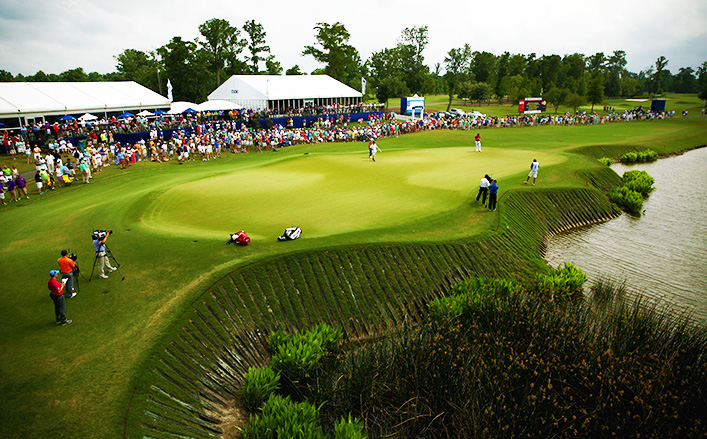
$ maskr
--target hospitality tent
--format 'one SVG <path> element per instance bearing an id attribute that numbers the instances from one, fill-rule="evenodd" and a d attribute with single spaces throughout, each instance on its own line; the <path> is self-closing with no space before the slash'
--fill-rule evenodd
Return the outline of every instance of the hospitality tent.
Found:
<path id="1" fill-rule="evenodd" d="M 255 110 L 268 109 L 280 112 L 286 108 L 300 108 L 310 105 L 314 106 L 339 104 L 344 105 L 360 104 L 362 97 L 362 93 L 350 87 L 327 75 L 233 75 L 208 96 L 208 100 L 223 100 L 236 103 L 246 108 Z"/>
<path id="2" fill-rule="evenodd" d="M 190 108 L 194 109 L 198 107 L 198 105 L 194 103 L 185 101 L 179 101 L 175 102 L 172 102 L 168 113 L 173 115 L 182 113 L 186 110 Z"/>
<path id="3" fill-rule="evenodd" d="M 103 114 L 124 112 L 130 110 L 169 108 L 170 103 L 168 99 L 133 81 L 116 81 L 114 82 L 0 82 L 0 119 L 18 118 L 21 124 L 34 119 L 43 119 L 48 116 L 61 116 L 71 114 L 79 115 L 88 112 Z"/>

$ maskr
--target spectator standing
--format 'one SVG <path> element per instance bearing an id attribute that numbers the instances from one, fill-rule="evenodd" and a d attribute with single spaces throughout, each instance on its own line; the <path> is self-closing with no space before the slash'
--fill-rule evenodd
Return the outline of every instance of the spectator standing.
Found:
<path id="1" fill-rule="evenodd" d="M 497 180 L 492 180 L 492 181 L 489 187 L 489 203 L 488 207 L 489 207 L 488 211 L 494 211 L 496 210 L 497 202 L 497 194 L 499 187 L 497 184 Z"/>
<path id="2" fill-rule="evenodd" d="M 60 273 L 58 270 L 50 270 L 50 279 L 48 283 L 48 288 L 50 292 L 50 297 L 54 302 L 56 323 L 64 326 L 71 323 L 72 321 L 66 319 L 65 311 L 64 288 L 65 284 L 58 280 Z"/>
<path id="3" fill-rule="evenodd" d="M 480 197 L 482 200 L 482 206 L 485 206 L 491 179 L 486 173 L 485 175 L 480 181 L 480 186 L 479 191 L 477 195 L 476 200 L 478 202 Z"/>
<path id="4" fill-rule="evenodd" d="M 26 189 L 27 184 L 26 179 L 20 175 L 17 175 L 17 176 L 15 180 L 15 184 L 17 191 L 17 198 L 20 199 L 23 194 L 26 199 L 29 199 L 27 192 L 27 187 Z"/>

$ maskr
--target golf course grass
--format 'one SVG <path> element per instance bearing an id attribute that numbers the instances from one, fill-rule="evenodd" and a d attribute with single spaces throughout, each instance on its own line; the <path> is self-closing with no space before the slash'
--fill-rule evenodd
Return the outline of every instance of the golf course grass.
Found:
<path id="1" fill-rule="evenodd" d="M 423 306 L 453 279 L 488 273 L 515 276 L 542 269 L 542 237 L 556 229 L 614 214 L 602 193 L 586 182 L 608 181 L 598 157 L 649 148 L 667 154 L 707 144 L 707 118 L 677 118 L 670 120 L 583 127 L 542 127 L 481 130 L 484 153 L 473 152 L 473 132 L 451 131 L 424 132 L 381 140 L 377 163 L 369 161 L 365 143 L 302 145 L 271 152 L 231 155 L 209 162 L 140 163 L 124 171 L 110 165 L 87 185 L 78 184 L 39 196 L 32 187 L 30 199 L 0 207 L 0 257 L 3 336 L 0 369 L 1 437 L 121 437 L 127 427 L 128 437 L 196 433 L 168 416 L 174 409 L 156 396 L 158 364 L 167 364 L 165 346 L 182 345 L 169 351 L 178 358 L 159 379 L 171 380 L 180 375 L 206 383 L 193 359 L 217 355 L 217 344 L 239 346 L 262 339 L 248 328 L 299 327 L 322 320 L 339 321 L 354 338 L 392 327 Z M 82 274 L 78 296 L 66 302 L 70 326 L 56 327 L 46 284 L 63 247 L 78 253 Z M 94 258 L 90 236 L 93 229 L 114 229 L 107 243 L 122 267 L 107 279 L 89 278 Z M 499 211 L 490 213 L 474 202 L 480 178 L 487 173 L 499 180 Z M 248 247 L 225 246 L 229 233 L 245 229 L 253 240 Z M 275 239 L 287 226 L 303 227 L 302 239 L 280 244 Z M 541 163 L 537 186 L 521 185 L 533 158 Z M 488 251 L 497 261 L 476 268 L 468 250 Z M 315 293 L 345 289 L 364 302 L 343 301 L 342 297 Z M 172 382 L 175 392 L 185 398 L 197 388 Z M 147 433 L 145 417 L 158 418 L 162 426 Z M 388 291 L 414 291 L 406 300 Z M 264 361 L 256 349 L 251 349 L 251 361 Z M 219 388 L 217 376 L 205 388 Z"/>

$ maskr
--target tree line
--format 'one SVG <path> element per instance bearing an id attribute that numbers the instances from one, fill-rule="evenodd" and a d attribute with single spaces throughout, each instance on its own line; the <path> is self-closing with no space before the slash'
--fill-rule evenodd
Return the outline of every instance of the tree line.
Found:
<path id="1" fill-rule="evenodd" d="M 362 77 L 367 80 L 367 94 L 383 102 L 395 97 L 415 94 L 448 94 L 450 106 L 454 97 L 466 98 L 473 102 L 486 102 L 493 99 L 514 101 L 527 96 L 543 96 L 556 110 L 561 104 L 575 109 L 586 103 L 598 104 L 608 97 L 630 97 L 668 92 L 696 93 L 707 102 L 707 61 L 696 69 L 681 66 L 675 74 L 668 69 L 669 60 L 660 55 L 653 66 L 637 73 L 627 71 L 626 52 L 619 49 L 610 54 L 598 53 L 589 56 L 579 53 L 560 55 L 513 54 L 506 52 L 500 55 L 475 50 L 468 44 L 450 49 L 442 63 L 436 63 L 432 69 L 426 64 L 423 53 L 429 41 L 428 26 L 417 26 L 403 29 L 394 47 L 380 49 L 364 61 L 356 48 L 349 44 L 350 34 L 342 23 L 319 23 L 314 26 L 314 43 L 303 47 L 302 56 L 312 56 L 321 66 L 310 74 L 326 74 L 356 89 L 360 89 Z M 15 75 L 0 69 L 0 81 L 105 81 L 132 80 L 165 96 L 167 78 L 172 82 L 175 100 L 201 102 L 228 77 L 237 74 L 283 74 L 283 69 L 267 45 L 265 27 L 253 20 L 246 21 L 241 27 L 233 26 L 225 19 L 213 18 L 198 26 L 200 36 L 191 41 L 175 36 L 166 44 L 150 52 L 128 49 L 115 56 L 117 71 L 105 74 L 94 72 L 87 73 L 80 67 L 57 74 L 47 74 L 40 70 L 31 76 Z M 295 64 L 284 72 L 288 75 L 306 74 Z"/>

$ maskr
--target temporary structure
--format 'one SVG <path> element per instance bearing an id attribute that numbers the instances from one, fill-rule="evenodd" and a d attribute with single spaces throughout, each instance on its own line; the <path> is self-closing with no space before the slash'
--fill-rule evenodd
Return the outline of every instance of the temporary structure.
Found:
<path id="1" fill-rule="evenodd" d="M 115 81 L 113 82 L 0 82 L 0 119 L 19 118 L 21 125 L 32 119 L 42 119 L 48 116 L 75 115 L 90 112 L 106 115 L 110 112 L 114 113 L 133 110 L 165 108 L 169 107 L 169 101 L 164 97 L 133 81 Z"/>
<path id="2" fill-rule="evenodd" d="M 238 110 L 243 108 L 242 106 L 234 102 L 227 101 L 221 100 L 209 100 L 200 104 L 199 103 L 197 110 L 204 112 L 205 111 L 219 111 Z"/>
<path id="3" fill-rule="evenodd" d="M 309 106 L 346 105 L 361 103 L 362 93 L 350 87 L 327 75 L 289 75 L 285 76 L 271 75 L 234 75 L 207 96 L 209 100 L 224 100 L 235 103 L 249 109 L 264 109 L 281 110 L 287 108 L 297 108 Z"/>

